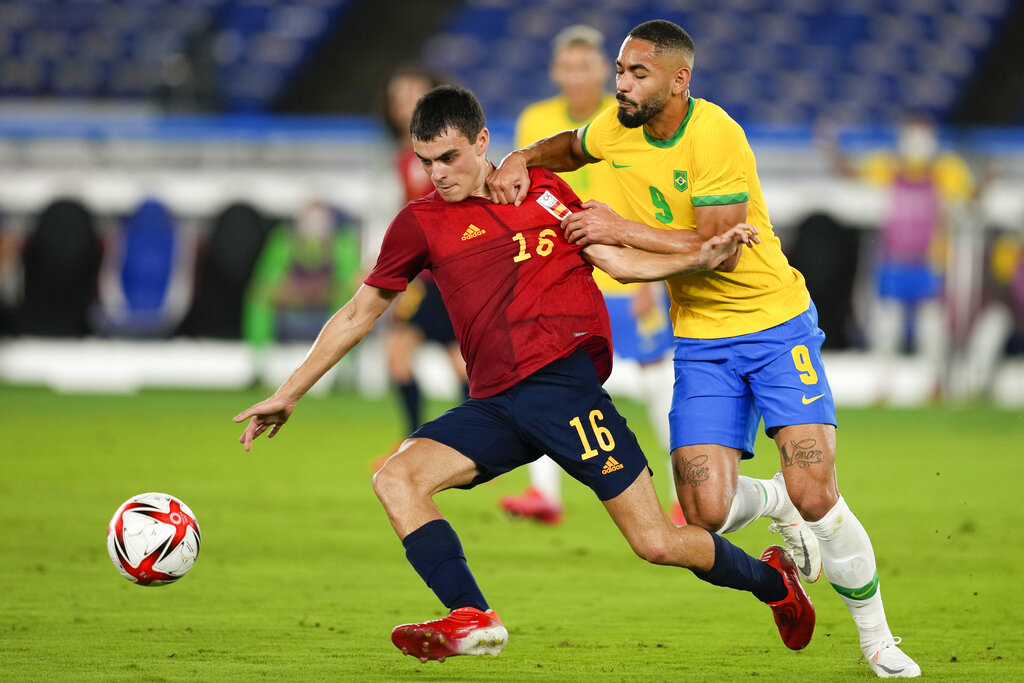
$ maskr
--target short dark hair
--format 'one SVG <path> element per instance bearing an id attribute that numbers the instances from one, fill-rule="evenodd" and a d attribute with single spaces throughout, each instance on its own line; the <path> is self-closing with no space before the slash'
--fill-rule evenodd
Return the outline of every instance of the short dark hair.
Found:
<path id="1" fill-rule="evenodd" d="M 472 92 L 459 86 L 443 85 L 433 89 L 421 98 L 415 107 L 410 124 L 410 132 L 413 139 L 421 141 L 432 141 L 451 128 L 462 134 L 472 143 L 486 124 L 486 120 L 481 105 Z"/>
<path id="2" fill-rule="evenodd" d="M 679 51 L 684 52 L 692 64 L 695 49 L 693 40 L 685 30 L 673 22 L 665 20 L 651 20 L 638 25 L 630 31 L 627 37 L 651 42 L 655 47 L 656 53 L 662 53 L 666 51 Z"/>

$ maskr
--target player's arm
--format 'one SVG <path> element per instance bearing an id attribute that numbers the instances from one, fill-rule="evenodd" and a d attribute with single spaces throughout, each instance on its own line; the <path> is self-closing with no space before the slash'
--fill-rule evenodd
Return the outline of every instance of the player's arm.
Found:
<path id="1" fill-rule="evenodd" d="M 702 206 L 694 208 L 697 236 L 702 240 L 708 240 L 716 236 L 724 235 L 738 225 L 744 224 L 747 218 L 747 201 L 733 204 Z M 720 271 L 729 272 L 735 269 L 740 258 L 741 250 L 737 250 L 734 254 L 718 265 L 715 269 Z"/>
<path id="2" fill-rule="evenodd" d="M 725 205 L 695 207 L 696 231 L 684 230 L 663 230 L 621 217 L 603 203 L 592 200 L 583 204 L 584 211 L 575 212 L 562 220 L 562 227 L 567 240 L 585 247 L 593 244 L 622 245 L 650 252 L 666 254 L 692 254 L 699 251 L 704 243 L 710 238 L 724 234 L 737 226 L 745 224 L 747 202 Z M 732 271 L 738 262 L 740 251 L 717 266 L 717 270 Z"/>
<path id="3" fill-rule="evenodd" d="M 377 319 L 384 313 L 399 292 L 381 289 L 363 284 L 342 308 L 338 310 L 325 325 L 304 360 L 272 396 L 233 417 L 235 423 L 251 420 L 238 440 L 249 452 L 253 440 L 269 429 L 268 438 L 273 437 L 288 419 L 299 399 L 332 367 L 369 333 Z"/>
<path id="4" fill-rule="evenodd" d="M 582 144 L 582 129 L 566 130 L 509 153 L 485 180 L 493 203 L 507 204 L 512 203 L 519 205 L 526 196 L 530 186 L 528 167 L 541 167 L 556 172 L 572 171 L 595 161 L 584 152 Z"/>
<path id="5" fill-rule="evenodd" d="M 703 241 L 698 250 L 673 253 L 657 253 L 629 247 L 596 244 L 585 247 L 583 253 L 588 262 L 600 268 L 622 283 L 655 281 L 703 270 L 715 269 L 730 259 L 736 259 L 743 246 L 760 243 L 755 226 L 740 223 L 724 233 Z"/>

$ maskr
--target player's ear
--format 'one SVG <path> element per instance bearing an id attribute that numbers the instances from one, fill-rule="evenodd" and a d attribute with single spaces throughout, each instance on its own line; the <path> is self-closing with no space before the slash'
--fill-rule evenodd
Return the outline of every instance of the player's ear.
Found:
<path id="1" fill-rule="evenodd" d="M 691 76 L 691 69 L 687 66 L 682 66 L 676 70 L 673 80 L 672 87 L 673 94 L 678 95 L 683 93 L 688 89 Z"/>
<path id="2" fill-rule="evenodd" d="M 489 143 L 489 130 L 484 126 L 478 134 L 475 144 L 476 152 L 479 155 L 484 155 L 488 149 Z"/>

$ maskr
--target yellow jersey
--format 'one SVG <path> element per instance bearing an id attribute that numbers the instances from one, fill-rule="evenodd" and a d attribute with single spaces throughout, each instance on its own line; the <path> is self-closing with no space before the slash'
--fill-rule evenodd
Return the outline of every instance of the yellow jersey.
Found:
<path id="1" fill-rule="evenodd" d="M 755 158 L 741 127 L 715 104 L 690 97 L 686 116 L 673 136 L 666 140 L 651 139 L 641 127 L 630 129 L 618 122 L 616 109 L 603 110 L 583 131 L 583 151 L 591 158 L 606 161 L 618 182 L 623 202 L 617 209 L 621 215 L 652 227 L 669 230 L 696 230 L 695 207 L 747 203 L 746 221 L 758 227 L 761 244 L 743 249 L 737 266 L 733 272 L 705 271 L 667 279 L 675 335 L 681 337 L 715 339 L 761 331 L 782 323 L 802 313 L 809 307 L 810 298 L 802 275 L 790 266 L 772 229 L 757 173 Z"/>
<path id="2" fill-rule="evenodd" d="M 935 185 L 941 197 L 947 201 L 966 201 L 974 195 L 975 185 L 969 166 L 959 157 L 951 153 L 943 153 L 930 162 L 901 161 L 896 155 L 885 152 L 876 152 L 864 159 L 859 173 L 865 182 L 877 186 L 890 186 L 901 173 L 913 180 L 930 179 Z"/>
<path id="3" fill-rule="evenodd" d="M 615 96 L 605 95 L 594 113 L 585 120 L 577 120 L 570 117 L 568 102 L 564 96 L 560 95 L 534 103 L 525 108 L 516 121 L 515 130 L 515 147 L 520 148 L 565 130 L 576 129 L 592 121 L 598 113 L 610 107 L 617 107 Z M 604 202 L 617 211 L 620 205 L 618 184 L 607 162 L 586 165 L 574 171 L 557 174 L 568 184 L 582 201 L 593 199 Z M 623 285 L 599 269 L 594 268 L 594 279 L 602 291 L 620 294 L 633 291 L 638 285 Z"/>

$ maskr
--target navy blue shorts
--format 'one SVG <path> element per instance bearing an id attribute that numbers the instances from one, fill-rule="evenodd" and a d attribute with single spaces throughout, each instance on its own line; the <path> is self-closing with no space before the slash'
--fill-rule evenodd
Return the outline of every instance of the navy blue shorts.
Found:
<path id="1" fill-rule="evenodd" d="M 404 318 L 408 324 L 418 329 L 426 340 L 448 346 L 457 341 L 448 313 L 439 290 L 435 282 L 416 279 L 409 283 L 408 291 L 401 296 L 408 298 L 399 312 L 399 317 Z"/>
<path id="2" fill-rule="evenodd" d="M 573 477 L 593 490 L 599 499 L 608 500 L 622 493 L 647 467 L 647 461 L 635 437 L 601 385 L 589 355 L 580 347 L 569 356 L 551 363 L 504 392 L 489 398 L 470 399 L 417 429 L 410 438 L 427 438 L 448 445 L 476 462 L 478 474 L 470 484 L 460 488 L 470 488 L 547 454 Z"/>

